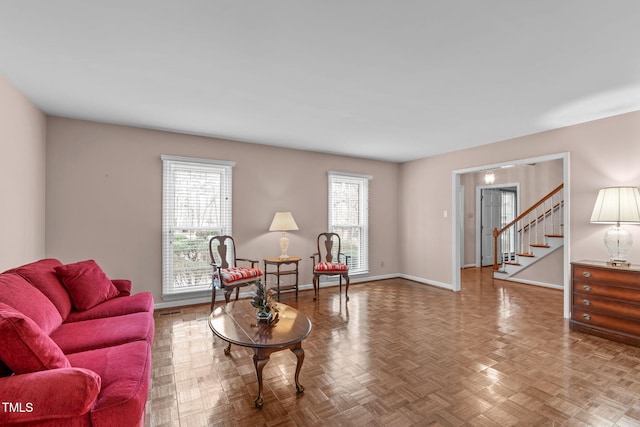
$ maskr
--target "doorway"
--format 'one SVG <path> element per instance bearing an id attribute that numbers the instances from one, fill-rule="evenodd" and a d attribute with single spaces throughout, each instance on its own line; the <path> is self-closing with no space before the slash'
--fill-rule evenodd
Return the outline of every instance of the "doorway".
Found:
<path id="1" fill-rule="evenodd" d="M 493 230 L 502 228 L 516 218 L 518 207 L 519 184 L 504 184 L 499 186 L 477 186 L 478 200 L 476 207 L 478 221 L 477 228 L 478 241 L 476 245 L 479 261 L 476 259 L 476 265 L 484 266 L 490 266 L 494 264 L 494 243 Z M 516 247 L 515 236 L 502 236 L 501 249 L 498 253 L 498 264 L 502 263 L 504 256 L 509 260 L 515 257 L 515 251 Z"/>
<path id="2" fill-rule="evenodd" d="M 516 165 L 534 164 L 538 162 L 546 162 L 552 160 L 562 160 L 562 176 L 565 194 L 570 195 L 569 166 L 569 152 L 558 153 L 500 163 L 481 165 L 464 169 L 452 170 L 452 212 L 455 219 L 452 223 L 451 229 L 452 233 L 452 276 L 451 290 L 460 292 L 461 286 L 460 273 L 464 258 L 464 252 L 460 247 L 464 241 L 465 227 L 460 227 L 460 222 L 464 220 L 464 212 L 458 196 L 461 184 L 461 177 L 466 174 Z M 563 269 L 564 317 L 569 318 L 571 297 L 570 286 L 570 244 L 565 244 L 562 250 L 564 262 Z M 570 242 L 570 197 L 566 197 L 563 218 L 565 242 Z"/>

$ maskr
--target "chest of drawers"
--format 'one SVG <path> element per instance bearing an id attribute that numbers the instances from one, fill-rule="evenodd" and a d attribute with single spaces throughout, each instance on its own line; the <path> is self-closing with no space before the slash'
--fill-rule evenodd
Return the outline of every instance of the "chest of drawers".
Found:
<path id="1" fill-rule="evenodd" d="M 570 329 L 633 345 L 640 346 L 640 270 L 637 266 L 625 267 L 618 267 L 608 266 L 605 262 L 591 261 L 572 262 L 572 304 Z"/>

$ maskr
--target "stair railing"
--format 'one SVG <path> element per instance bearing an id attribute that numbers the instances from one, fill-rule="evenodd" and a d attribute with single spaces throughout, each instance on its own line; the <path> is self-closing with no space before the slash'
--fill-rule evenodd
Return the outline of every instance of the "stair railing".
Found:
<path id="1" fill-rule="evenodd" d="M 512 221 L 500 229 L 494 228 L 493 233 L 493 257 L 494 261 L 493 270 L 497 271 L 507 263 L 519 264 L 519 257 L 526 256 L 533 256 L 531 248 L 537 246 L 547 246 L 548 237 L 563 235 L 564 200 L 563 189 L 563 184 L 561 184 L 542 198 Z"/>

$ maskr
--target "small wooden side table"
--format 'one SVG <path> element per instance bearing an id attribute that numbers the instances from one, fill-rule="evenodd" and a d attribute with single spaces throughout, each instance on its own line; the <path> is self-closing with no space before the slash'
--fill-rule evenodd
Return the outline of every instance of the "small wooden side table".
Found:
<path id="1" fill-rule="evenodd" d="M 286 259 L 274 258 L 267 258 L 263 260 L 264 264 L 264 274 L 265 284 L 266 284 L 268 275 L 275 275 L 277 279 L 277 288 L 276 288 L 278 303 L 280 300 L 280 292 L 286 290 L 295 289 L 296 301 L 298 297 L 299 269 L 299 265 L 300 257 L 290 257 Z M 280 276 L 295 275 L 295 284 L 280 287 Z M 293 268 L 282 270 L 281 267 L 287 265 L 293 265 Z M 269 271 L 269 266 L 275 266 L 276 270 Z"/>

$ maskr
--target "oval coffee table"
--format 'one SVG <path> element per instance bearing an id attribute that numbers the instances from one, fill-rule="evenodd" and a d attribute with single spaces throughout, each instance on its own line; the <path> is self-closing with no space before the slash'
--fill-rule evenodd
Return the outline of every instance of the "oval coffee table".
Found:
<path id="1" fill-rule="evenodd" d="M 211 314 L 209 320 L 209 325 L 214 334 L 229 344 L 224 353 L 229 355 L 231 344 L 252 348 L 254 352 L 253 359 L 258 381 L 258 395 L 255 401 L 255 407 L 261 408 L 264 402 L 262 392 L 262 372 L 272 353 L 281 350 L 289 349 L 297 356 L 297 363 L 295 373 L 295 381 L 297 393 L 302 393 L 305 389 L 299 382 L 299 375 L 304 359 L 304 351 L 301 344 L 311 331 L 312 326 L 310 320 L 301 312 L 291 307 L 281 303 L 277 303 L 279 317 L 277 323 L 270 325 L 256 320 L 256 309 L 251 304 L 250 300 L 237 300 L 216 308 Z"/>

